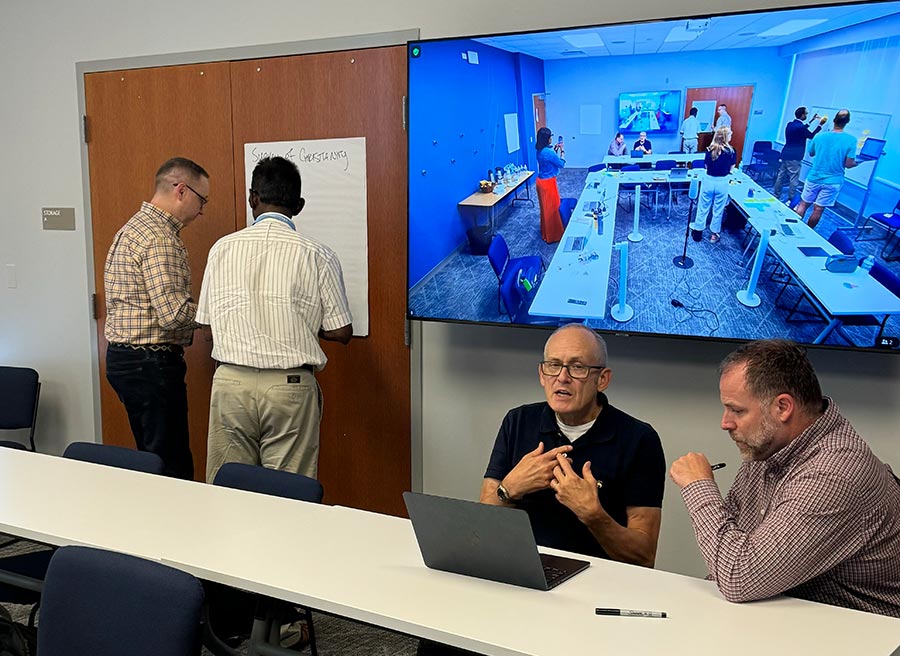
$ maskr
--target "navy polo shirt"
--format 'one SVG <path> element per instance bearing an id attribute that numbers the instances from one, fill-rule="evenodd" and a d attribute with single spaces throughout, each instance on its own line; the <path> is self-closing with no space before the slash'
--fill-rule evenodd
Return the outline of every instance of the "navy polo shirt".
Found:
<path id="1" fill-rule="evenodd" d="M 718 157 L 714 160 L 711 153 L 708 150 L 705 157 L 705 162 L 707 175 L 714 177 L 725 177 L 729 174 L 736 161 L 736 156 L 734 150 L 730 149 L 726 149 L 721 152 Z"/>
<path id="2" fill-rule="evenodd" d="M 573 443 L 559 431 L 554 412 L 546 402 L 524 405 L 508 412 L 499 431 L 484 478 L 502 480 L 523 457 L 543 441 L 546 450 L 572 443 L 573 449 L 569 454 L 574 470 L 580 475 L 585 462 L 590 460 L 592 474 L 604 484 L 598 492 L 600 501 L 607 513 L 622 526 L 627 526 L 626 507 L 662 507 L 666 465 L 660 438 L 651 426 L 609 405 L 606 396 L 601 393 L 597 397 L 603 408 L 593 426 Z M 554 491 L 550 488 L 525 495 L 516 505 L 528 513 L 536 541 L 540 545 L 605 558 L 609 557 L 588 529 L 573 512 L 556 500 Z"/>

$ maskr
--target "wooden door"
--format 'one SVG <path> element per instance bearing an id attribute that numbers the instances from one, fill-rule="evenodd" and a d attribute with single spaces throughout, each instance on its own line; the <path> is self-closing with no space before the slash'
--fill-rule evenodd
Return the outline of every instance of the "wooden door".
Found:
<path id="1" fill-rule="evenodd" d="M 731 143 L 737 154 L 737 164 L 740 165 L 741 157 L 743 151 L 747 127 L 751 113 L 753 92 L 756 87 L 752 85 L 740 86 L 709 87 L 701 88 L 687 88 L 685 111 L 687 113 L 695 100 L 712 100 L 719 104 L 726 104 L 728 113 L 732 116 L 732 138 Z M 708 146 L 708 138 L 705 143 L 701 142 L 703 147 Z"/>
<path id="2" fill-rule="evenodd" d="M 539 129 L 546 126 L 545 101 L 544 97 L 540 95 L 533 95 L 533 106 L 535 121 L 534 135 L 536 135 Z"/>
<path id="3" fill-rule="evenodd" d="M 153 193 L 155 171 L 168 158 L 181 155 L 200 163 L 210 174 L 210 201 L 201 216 L 181 233 L 189 255 L 195 299 L 199 292 L 209 248 L 218 238 L 234 230 L 234 180 L 231 141 L 231 113 L 230 72 L 228 63 L 218 63 L 95 73 L 85 75 L 85 95 L 88 124 L 88 149 L 95 280 L 97 300 L 102 426 L 103 443 L 134 447 L 133 438 L 124 409 L 105 377 L 106 341 L 103 334 L 106 316 L 103 277 L 105 258 L 116 232 Z M 197 330 L 193 345 L 186 350 L 190 438 L 196 479 L 204 479 L 211 377 L 215 366 L 210 357 L 211 343 Z"/>
<path id="4" fill-rule="evenodd" d="M 405 344 L 407 233 L 407 144 L 402 117 L 406 80 L 405 47 L 394 47 L 236 62 L 232 63 L 234 134 L 235 206 L 244 207 L 248 185 L 243 172 L 244 144 L 255 142 L 365 136 L 367 161 L 369 292 L 370 336 L 353 339 L 349 345 L 323 343 L 329 361 L 324 372 L 317 376 L 324 395 L 319 472 L 327 502 L 404 515 L 401 493 L 411 485 L 409 351 Z"/>

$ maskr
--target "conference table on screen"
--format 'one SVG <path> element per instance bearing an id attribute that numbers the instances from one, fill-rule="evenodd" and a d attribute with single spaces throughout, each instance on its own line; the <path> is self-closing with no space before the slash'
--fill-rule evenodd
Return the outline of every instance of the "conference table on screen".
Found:
<path id="1" fill-rule="evenodd" d="M 701 579 L 592 558 L 590 568 L 551 591 L 538 591 L 432 570 L 424 567 L 409 520 L 354 509 L 307 503 L 11 449 L 0 449 L 0 531 L 58 546 L 76 544 L 108 549 L 162 562 L 200 577 L 417 637 L 422 637 L 492 656 L 554 656 L 584 652 L 604 654 L 699 656 L 728 653 L 733 656 L 816 654 L 820 656 L 900 655 L 900 620 L 783 597 L 742 605 L 725 602 L 713 583 Z M 595 616 L 595 606 L 665 611 L 667 619 Z"/>
<path id="2" fill-rule="evenodd" d="M 604 156 L 602 163 L 609 168 L 620 168 L 627 165 L 655 166 L 656 162 L 663 160 L 673 160 L 679 165 L 683 166 L 689 162 L 698 160 L 702 161 L 705 157 L 705 153 L 684 153 L 656 154 L 654 153 L 640 157 L 632 157 L 628 155 L 619 156 L 609 155 Z"/>
<path id="3" fill-rule="evenodd" d="M 647 194 L 647 187 L 658 187 L 670 192 L 668 205 L 671 209 L 671 190 L 688 188 L 692 179 L 697 178 L 701 187 L 707 176 L 703 169 L 691 170 L 687 177 L 672 178 L 672 171 L 645 170 L 629 172 L 607 170 L 589 173 L 570 220 L 529 310 L 531 315 L 567 318 L 604 319 L 610 303 L 607 298 L 620 185 L 641 185 Z M 767 230 L 771 235 L 766 250 L 777 258 L 794 281 L 805 290 L 807 297 L 822 315 L 826 324 L 813 341 L 821 344 L 835 330 L 840 328 L 844 317 L 866 315 L 880 316 L 900 314 L 900 299 L 860 267 L 848 274 L 825 270 L 825 257 L 841 252 L 824 237 L 801 221 L 793 222 L 798 216 L 745 173 L 735 170 L 729 177 L 730 202 L 742 212 L 757 235 Z M 593 201 L 603 209 L 603 235 L 597 235 L 590 207 Z M 672 242 L 683 239 L 684 225 L 672 223 Z M 799 247 L 819 247 L 825 254 L 819 257 L 805 255 Z M 657 209 L 639 211 L 639 221 L 643 221 L 657 213 Z M 745 287 L 747 280 L 736 275 L 734 293 Z M 573 240 L 579 237 L 585 239 L 581 250 L 573 249 Z M 783 225 L 789 225 L 794 235 L 784 234 Z"/>
<path id="4" fill-rule="evenodd" d="M 496 206 L 503 200 L 512 194 L 512 203 L 519 202 L 527 202 L 534 206 L 534 202 L 531 196 L 529 181 L 534 175 L 535 171 L 524 171 L 515 175 L 510 183 L 504 185 L 501 193 L 488 193 L 477 191 L 459 202 L 457 206 L 487 210 L 491 235 L 494 231 L 494 215 Z M 525 195 L 521 197 L 520 192 L 524 188 Z"/>

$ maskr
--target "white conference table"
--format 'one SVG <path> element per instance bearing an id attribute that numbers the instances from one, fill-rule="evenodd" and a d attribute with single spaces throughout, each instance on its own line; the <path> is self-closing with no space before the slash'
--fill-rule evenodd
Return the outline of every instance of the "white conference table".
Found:
<path id="1" fill-rule="evenodd" d="M 743 172 L 735 171 L 731 176 L 733 183 L 729 188 L 730 200 L 739 207 L 757 233 L 767 230 L 776 232 L 770 238 L 768 247 L 786 267 L 794 279 L 812 295 L 811 299 L 829 321 L 813 342 L 822 343 L 830 333 L 841 325 L 841 317 L 864 315 L 881 315 L 900 314 L 900 299 L 860 267 L 850 273 L 837 273 L 824 270 L 826 256 L 806 256 L 798 247 L 820 247 L 829 255 L 841 253 L 827 239 L 803 222 L 785 223 L 798 219 L 796 214 Z M 783 234 L 781 224 L 787 224 L 793 232 L 792 236 Z M 747 196 L 750 189 L 754 192 L 752 197 Z"/>
<path id="2" fill-rule="evenodd" d="M 57 545 L 79 544 L 106 548 L 164 562 L 201 577 L 394 630 L 495 656 L 555 656 L 579 653 L 691 656 L 722 654 L 741 656 L 815 654 L 819 656 L 900 655 L 900 620 L 787 598 L 740 605 L 726 603 L 712 583 L 694 578 L 595 559 L 588 570 L 550 592 L 542 592 L 430 570 L 424 567 L 408 520 L 346 508 L 322 506 L 122 470 L 28 452 L 0 448 L 0 531 Z M 598 606 L 667 611 L 668 619 L 597 617 L 593 609 Z"/>
<path id="3" fill-rule="evenodd" d="M 643 164 L 652 165 L 661 160 L 673 160 L 680 164 L 704 159 L 706 153 L 686 153 L 656 154 L 644 155 L 638 158 L 634 158 L 629 155 L 618 156 L 610 155 L 604 156 L 602 163 L 606 164 L 608 168 L 621 167 L 626 165 Z"/>
<path id="4" fill-rule="evenodd" d="M 583 189 L 567 226 L 528 311 L 530 315 L 569 318 L 603 319 L 607 313 L 608 289 L 617 211 L 619 184 L 689 186 L 690 176 L 670 180 L 670 172 L 650 170 L 627 172 L 604 170 L 588 174 Z M 586 209 L 591 202 L 600 204 L 605 211 L 598 219 L 603 219 L 603 234 L 598 236 L 591 212 Z M 581 250 L 573 250 L 571 245 L 578 236 L 587 239 Z"/>

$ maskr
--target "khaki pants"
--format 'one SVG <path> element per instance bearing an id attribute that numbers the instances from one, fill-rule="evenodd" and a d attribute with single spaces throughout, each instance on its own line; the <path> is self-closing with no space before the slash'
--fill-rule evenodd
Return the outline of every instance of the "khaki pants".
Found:
<path id="1" fill-rule="evenodd" d="M 224 364 L 215 371 L 211 396 L 206 479 L 212 484 L 220 467 L 227 462 L 239 462 L 299 473 L 314 478 L 317 474 L 320 423 L 322 411 L 322 395 L 314 375 L 308 369 L 270 370 Z"/>

